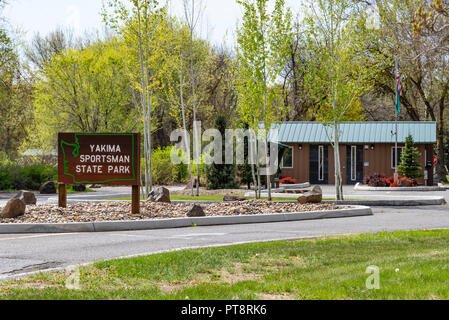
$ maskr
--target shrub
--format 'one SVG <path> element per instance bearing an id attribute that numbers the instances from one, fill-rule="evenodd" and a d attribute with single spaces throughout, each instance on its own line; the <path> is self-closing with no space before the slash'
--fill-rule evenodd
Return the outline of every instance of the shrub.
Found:
<path id="1" fill-rule="evenodd" d="M 397 180 L 394 179 L 394 175 L 388 178 L 383 177 L 379 175 L 375 178 L 373 174 L 373 183 L 369 184 L 371 186 L 379 186 L 394 187 L 398 187 L 400 183 L 400 181 L 404 181 L 408 182 L 411 186 L 415 186 L 418 184 L 415 180 L 403 177 L 404 176 L 399 175 Z M 377 185 L 375 185 L 375 181 L 378 181 L 379 178 L 382 182 Z M 368 177 L 364 178 L 368 180 Z"/>
<path id="2" fill-rule="evenodd" d="M 0 190 L 5 190 L 12 189 L 12 179 L 9 167 L 5 166 L 0 166 Z"/>
<path id="3" fill-rule="evenodd" d="M 161 148 L 152 151 L 152 169 L 153 183 L 157 185 L 167 185 L 173 183 L 173 171 L 174 165 L 170 158 L 170 153 L 171 149 L 167 148 L 163 149 Z"/>
<path id="4" fill-rule="evenodd" d="M 377 173 L 373 173 L 375 174 L 371 174 L 364 177 L 364 184 L 369 186 L 372 187 L 385 187 L 389 186 L 389 184 L 386 180 L 386 178 L 384 175 Z"/>
<path id="5" fill-rule="evenodd" d="M 206 176 L 207 180 L 206 187 L 209 190 L 224 189 L 239 188 L 239 182 L 236 178 L 236 164 L 227 164 L 223 163 L 223 158 L 217 163 L 213 162 L 209 165 L 206 166 Z M 225 131 L 227 127 L 227 120 L 226 116 L 222 115 L 218 115 L 215 119 L 215 127 L 221 134 L 223 138 L 225 135 Z M 222 150 L 224 156 L 225 153 L 225 144 L 223 141 L 222 146 Z"/>
<path id="6" fill-rule="evenodd" d="M 391 184 L 388 186 L 393 187 L 399 187 L 400 180 L 401 181 L 405 181 L 409 183 L 411 187 L 412 186 L 416 186 L 417 184 L 415 180 L 404 177 L 400 175 L 399 175 L 397 180 L 395 181 L 394 182 L 394 177 L 390 177 L 387 181 Z"/>
<path id="7" fill-rule="evenodd" d="M 404 151 L 402 153 L 401 157 L 401 161 L 398 167 L 398 171 L 401 175 L 406 177 L 410 179 L 414 179 L 418 178 L 422 176 L 421 169 L 420 165 L 418 160 L 420 156 L 420 152 L 418 150 L 414 145 L 413 138 L 410 133 L 406 139 Z"/>
<path id="8" fill-rule="evenodd" d="M 0 166 L 0 190 L 8 190 L 13 189 L 18 190 L 22 189 L 33 190 L 38 190 L 42 184 L 48 181 L 57 181 L 57 169 L 55 166 L 43 165 L 28 165 L 22 166 L 9 164 L 11 165 L 6 165 Z"/>
<path id="9" fill-rule="evenodd" d="M 291 178 L 289 177 L 285 177 L 287 178 L 283 178 L 280 180 L 280 184 L 296 184 L 296 179 Z"/>
<path id="10" fill-rule="evenodd" d="M 187 164 L 183 163 L 179 164 L 174 164 L 171 160 L 170 156 L 173 146 L 167 146 L 169 147 L 154 149 L 152 152 L 152 171 L 153 183 L 156 185 L 168 185 L 174 182 L 185 182 L 188 176 L 188 168 Z M 144 181 L 145 169 L 145 163 L 143 157 L 141 160 L 141 174 L 143 178 L 142 180 Z"/>

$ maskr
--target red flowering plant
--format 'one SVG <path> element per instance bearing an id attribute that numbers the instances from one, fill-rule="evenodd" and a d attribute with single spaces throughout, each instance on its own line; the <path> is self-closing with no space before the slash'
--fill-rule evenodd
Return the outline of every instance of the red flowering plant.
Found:
<path id="1" fill-rule="evenodd" d="M 283 178 L 280 180 L 280 184 L 296 184 L 296 179 L 291 178 L 289 177 L 285 177 L 287 178 Z"/>
<path id="2" fill-rule="evenodd" d="M 378 173 L 376 173 L 365 176 L 364 180 L 364 184 L 365 184 L 372 187 L 407 187 L 416 186 L 417 182 L 415 180 L 404 177 L 400 175 L 399 175 L 397 180 L 395 182 L 394 176 L 392 176 L 388 178 L 384 177 L 383 175 Z"/>
<path id="3" fill-rule="evenodd" d="M 407 178 L 400 175 L 399 175 L 397 180 L 395 181 L 393 176 L 387 179 L 386 178 L 386 183 L 391 187 L 412 187 L 417 185 L 416 181 L 412 179 Z"/>

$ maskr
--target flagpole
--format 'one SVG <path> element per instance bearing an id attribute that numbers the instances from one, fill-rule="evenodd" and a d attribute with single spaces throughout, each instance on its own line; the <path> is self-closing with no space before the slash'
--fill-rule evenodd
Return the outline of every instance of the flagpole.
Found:
<path id="1" fill-rule="evenodd" d="M 396 182 L 398 179 L 398 141 L 398 114 L 396 111 L 395 120 L 395 132 L 396 130 L 395 139 L 395 161 L 396 165 L 395 168 L 395 172 L 394 177 Z"/>
<path id="2" fill-rule="evenodd" d="M 397 104 L 395 107 L 395 162 L 396 166 L 395 167 L 394 180 L 397 181 L 398 179 L 398 130 L 398 119 Z M 398 62 L 397 56 L 396 58 L 395 65 L 396 73 L 396 77 L 399 75 Z M 399 94 L 398 89 L 398 84 L 397 77 L 396 80 L 396 95 L 398 95 Z M 398 96 L 397 98 L 396 96 L 396 104 L 397 102 Z"/>

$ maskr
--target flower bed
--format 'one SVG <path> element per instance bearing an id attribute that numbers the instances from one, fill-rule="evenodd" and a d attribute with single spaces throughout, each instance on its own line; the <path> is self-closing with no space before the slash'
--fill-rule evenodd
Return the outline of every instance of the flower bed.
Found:
<path id="1" fill-rule="evenodd" d="M 370 187 L 389 187 L 393 188 L 400 187 L 413 187 L 417 186 L 417 184 L 415 180 L 411 179 L 409 179 L 400 175 L 399 175 L 397 180 L 392 176 L 388 178 L 383 175 L 378 173 L 374 173 L 374 174 L 369 175 L 364 178 L 364 184 Z"/>
<path id="2" fill-rule="evenodd" d="M 291 178 L 289 177 L 285 177 L 287 178 L 283 178 L 280 180 L 280 184 L 296 184 L 296 179 Z"/>

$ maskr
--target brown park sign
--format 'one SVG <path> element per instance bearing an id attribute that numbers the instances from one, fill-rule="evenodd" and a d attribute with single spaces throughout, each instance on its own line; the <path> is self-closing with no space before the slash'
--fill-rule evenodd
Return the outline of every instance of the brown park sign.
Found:
<path id="1" fill-rule="evenodd" d="M 140 183 L 140 134 L 136 133 L 120 133 L 116 134 L 102 133 L 58 133 L 58 183 L 60 186 L 60 193 L 65 191 L 65 185 L 88 184 L 103 184 L 133 186 L 133 196 Z M 62 204 L 60 194 L 60 206 L 66 207 L 66 200 L 62 199 Z"/>

